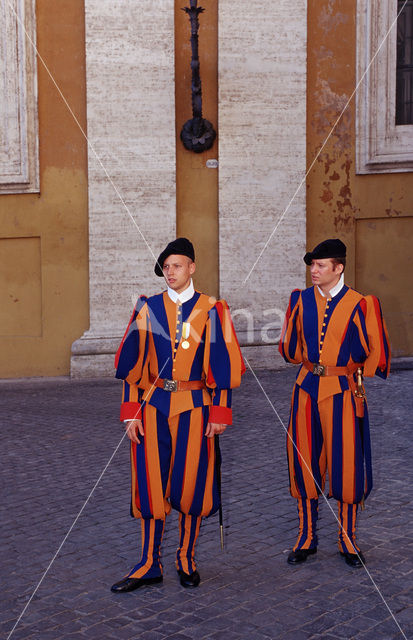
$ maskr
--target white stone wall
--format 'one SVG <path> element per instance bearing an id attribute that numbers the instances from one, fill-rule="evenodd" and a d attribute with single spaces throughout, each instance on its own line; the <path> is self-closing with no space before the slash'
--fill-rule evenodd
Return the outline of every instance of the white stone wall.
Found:
<path id="1" fill-rule="evenodd" d="M 142 293 L 150 295 L 161 290 L 163 282 L 153 274 L 154 259 L 169 239 L 175 235 L 176 224 L 175 203 L 175 118 L 174 93 L 174 0 L 138 0 L 85 0 L 86 24 L 87 104 L 89 150 L 89 192 L 90 330 L 72 346 L 72 376 L 108 373 L 113 367 L 113 352 L 125 327 L 137 296 Z"/>
<path id="2" fill-rule="evenodd" d="M 257 0 L 235 3 L 229 0 L 219 0 L 219 109 L 220 291 L 235 312 L 235 322 L 244 345 L 275 343 L 290 290 L 304 285 L 305 221 L 305 187 L 296 192 L 305 174 L 306 104 L 306 0 L 292 3 L 286 0 L 264 4 Z M 156 256 L 175 229 L 174 1 L 86 0 L 88 134 L 91 143 L 113 182 L 109 180 L 93 152 L 89 149 L 90 285 L 90 330 L 73 345 L 72 375 L 99 375 L 112 371 L 113 354 L 135 298 L 140 293 L 155 294 L 164 284 L 152 274 L 154 259 L 143 237 Z M 263 364 L 263 353 L 269 354 L 264 363 L 273 367 L 273 346 L 247 351 L 254 364 Z M 282 215 L 283 219 L 249 278 L 244 281 Z"/>
<path id="3" fill-rule="evenodd" d="M 257 0 L 235 3 L 230 0 L 219 0 L 219 155 L 220 247 L 220 294 L 230 302 L 242 343 L 274 341 L 291 290 L 305 284 L 304 252 L 306 236 L 305 213 L 305 183 L 289 204 L 305 175 L 306 165 L 306 58 L 307 4 L 305 0 L 292 3 L 288 0 L 266 3 Z M 244 281 L 282 216 L 284 216 L 249 278 Z M 246 332 L 248 322 L 251 331 Z"/>
<path id="4" fill-rule="evenodd" d="M 35 0 L 11 0 L 1 5 L 0 18 L 0 139 L 0 195 L 39 192 L 38 116 L 37 103 L 37 70 L 35 45 L 36 39 Z"/>

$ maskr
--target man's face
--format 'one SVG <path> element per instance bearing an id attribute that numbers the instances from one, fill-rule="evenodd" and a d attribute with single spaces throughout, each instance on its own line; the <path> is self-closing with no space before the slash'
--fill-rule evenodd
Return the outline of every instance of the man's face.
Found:
<path id="1" fill-rule="evenodd" d="M 187 256 L 179 255 L 171 255 L 164 261 L 163 268 L 163 273 L 169 287 L 178 293 L 178 294 L 185 290 L 189 285 L 192 276 L 195 271 L 195 263 L 190 260 Z"/>
<path id="2" fill-rule="evenodd" d="M 318 286 L 323 290 L 328 291 L 337 284 L 343 270 L 343 265 L 339 264 L 335 265 L 331 259 L 327 258 L 325 259 L 321 259 L 313 260 L 310 267 L 311 276 L 313 284 Z"/>

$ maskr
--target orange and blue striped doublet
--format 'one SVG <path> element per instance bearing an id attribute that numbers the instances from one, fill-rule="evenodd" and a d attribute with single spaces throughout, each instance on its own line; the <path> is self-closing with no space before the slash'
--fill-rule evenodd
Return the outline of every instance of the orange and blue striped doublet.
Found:
<path id="1" fill-rule="evenodd" d="M 301 365 L 293 391 L 287 445 L 291 493 L 295 498 L 316 499 L 324 485 L 327 469 L 329 474 L 330 495 L 345 503 L 358 503 L 369 494 L 372 486 L 371 453 L 367 405 L 359 398 L 355 398 L 356 374 L 319 376 Z M 378 299 L 373 296 L 363 296 L 345 285 L 333 298 L 325 298 L 315 286 L 302 291 L 292 291 L 278 350 L 286 361 L 301 364 L 305 362 L 333 367 L 349 367 L 358 363 L 363 366 L 364 375 L 387 377 L 390 365 L 390 348 L 386 329 Z"/>
<path id="2" fill-rule="evenodd" d="M 116 356 L 116 376 L 124 380 L 121 413 L 121 420 L 142 417 L 145 435 L 138 445 L 131 443 L 132 495 L 131 512 L 135 517 L 164 519 L 172 507 L 186 515 L 205 516 L 215 512 L 220 505 L 216 479 L 214 439 L 205 437 L 204 433 L 208 422 L 232 424 L 231 390 L 240 385 L 241 376 L 245 369 L 227 304 L 197 292 L 184 303 L 174 303 L 165 291 L 149 298 L 140 297 Z M 184 381 L 204 381 L 204 388 L 195 390 L 169 391 L 151 384 L 150 380 L 157 378 Z"/>

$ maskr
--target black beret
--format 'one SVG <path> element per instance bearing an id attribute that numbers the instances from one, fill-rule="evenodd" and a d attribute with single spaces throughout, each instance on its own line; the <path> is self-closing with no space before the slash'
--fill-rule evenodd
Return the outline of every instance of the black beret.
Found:
<path id="1" fill-rule="evenodd" d="M 316 246 L 312 252 L 308 252 L 304 257 L 304 261 L 307 265 L 311 265 L 312 260 L 330 258 L 346 258 L 346 246 L 341 240 L 337 239 L 327 239 Z"/>
<path id="2" fill-rule="evenodd" d="M 155 265 L 154 271 L 157 276 L 162 277 L 163 275 L 163 265 L 166 259 L 171 255 L 183 255 L 189 257 L 193 262 L 195 259 L 195 255 L 194 248 L 191 242 L 186 238 L 182 237 L 175 240 L 169 243 L 165 249 L 161 252 Z"/>

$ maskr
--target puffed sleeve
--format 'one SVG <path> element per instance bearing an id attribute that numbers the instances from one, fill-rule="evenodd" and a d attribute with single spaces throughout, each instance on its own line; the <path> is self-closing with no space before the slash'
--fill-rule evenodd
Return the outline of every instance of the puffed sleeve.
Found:
<path id="1" fill-rule="evenodd" d="M 364 323 L 360 323 L 359 332 L 362 332 L 363 336 L 359 335 L 366 341 L 366 347 L 367 357 L 364 363 L 363 372 L 365 376 L 370 377 L 377 375 L 382 378 L 387 378 L 390 370 L 391 352 L 388 334 L 385 322 L 383 318 L 380 302 L 375 296 L 370 295 L 365 297 L 360 301 L 360 306 Z"/>
<path id="2" fill-rule="evenodd" d="M 284 321 L 278 348 L 281 355 L 288 362 L 298 364 L 302 362 L 302 346 L 300 329 L 299 324 L 299 313 L 300 307 L 301 291 L 297 289 L 292 292 L 290 298 Z"/>
<path id="3" fill-rule="evenodd" d="M 142 295 L 138 300 L 122 340 L 115 357 L 116 377 L 123 380 L 123 385 L 120 417 L 120 421 L 137 418 L 140 418 L 141 400 L 142 392 L 138 385 L 143 377 L 148 347 L 148 319 L 147 298 Z"/>
<path id="4" fill-rule="evenodd" d="M 206 326 L 204 361 L 204 371 L 207 386 L 212 390 L 212 404 L 210 408 L 210 422 L 219 423 L 228 425 L 232 424 L 232 411 L 231 406 L 232 394 L 231 390 L 240 386 L 242 376 L 245 372 L 245 366 L 228 306 L 225 300 L 220 300 L 210 309 Z"/>

